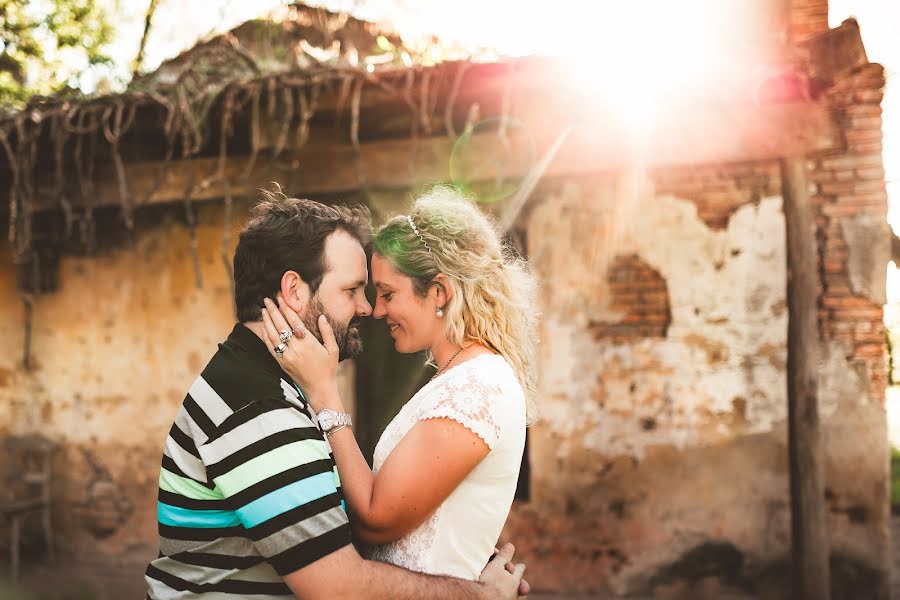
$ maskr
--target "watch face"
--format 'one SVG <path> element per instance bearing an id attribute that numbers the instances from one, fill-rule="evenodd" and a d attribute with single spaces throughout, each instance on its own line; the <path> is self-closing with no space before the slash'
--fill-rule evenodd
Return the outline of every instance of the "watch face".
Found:
<path id="1" fill-rule="evenodd" d="M 323 411 L 318 417 L 319 424 L 324 431 L 330 430 L 334 425 L 334 418 L 333 414 L 329 411 Z"/>

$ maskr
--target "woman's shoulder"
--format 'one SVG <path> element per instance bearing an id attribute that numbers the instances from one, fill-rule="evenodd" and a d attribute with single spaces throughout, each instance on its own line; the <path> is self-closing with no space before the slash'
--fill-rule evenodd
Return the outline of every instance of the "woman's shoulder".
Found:
<path id="1" fill-rule="evenodd" d="M 483 353 L 471 358 L 457 367 L 459 379 L 475 384 L 486 385 L 497 388 L 505 389 L 514 384 L 518 384 L 512 367 L 502 355 L 494 353 Z"/>
<path id="2" fill-rule="evenodd" d="M 484 353 L 471 358 L 445 373 L 443 376 L 434 380 L 428 394 L 430 401 L 438 402 L 452 398 L 468 403 L 505 406 L 523 393 L 512 368 L 502 355 L 491 353 Z"/>

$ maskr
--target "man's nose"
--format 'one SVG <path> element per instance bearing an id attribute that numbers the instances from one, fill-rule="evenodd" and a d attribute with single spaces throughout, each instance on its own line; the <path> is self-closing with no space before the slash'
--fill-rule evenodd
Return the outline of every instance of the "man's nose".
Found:
<path id="1" fill-rule="evenodd" d="M 357 306 L 357 310 L 356 314 L 359 316 L 366 317 L 372 315 L 372 307 L 369 303 L 367 299 L 363 299 L 359 305 Z"/>

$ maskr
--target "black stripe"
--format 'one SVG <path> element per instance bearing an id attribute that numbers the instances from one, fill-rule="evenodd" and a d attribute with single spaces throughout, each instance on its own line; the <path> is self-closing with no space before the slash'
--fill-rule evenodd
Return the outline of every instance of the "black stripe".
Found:
<path id="1" fill-rule="evenodd" d="M 198 480 L 184 473 L 174 460 L 170 457 L 164 454 L 162 458 L 162 467 L 175 474 L 186 478 L 210 489 L 214 489 L 215 485 L 208 482 Z"/>
<path id="2" fill-rule="evenodd" d="M 146 575 L 178 591 L 187 591 L 197 594 L 216 592 L 245 595 L 265 594 L 274 595 L 287 595 L 293 599 L 291 591 L 284 582 L 257 582 L 228 579 L 217 582 L 203 583 L 188 582 L 172 574 L 166 572 L 150 564 L 147 570 Z"/>
<path id="3" fill-rule="evenodd" d="M 160 501 L 170 505 L 182 508 L 196 510 L 230 510 L 223 499 L 194 499 L 160 489 L 158 497 Z"/>
<path id="4" fill-rule="evenodd" d="M 189 541 L 213 541 L 222 538 L 234 537 L 247 538 L 247 531 L 244 527 L 240 525 L 222 528 L 202 528 L 180 527 L 169 526 L 158 522 L 158 530 L 160 536 L 174 540 Z"/>
<path id="5" fill-rule="evenodd" d="M 215 434 L 216 426 L 205 412 L 189 394 L 184 398 L 183 406 L 192 419 L 200 428 L 204 433 L 208 439 L 212 438 Z"/>
<path id="6" fill-rule="evenodd" d="M 177 423 L 173 423 L 168 435 L 184 450 L 199 459 L 201 458 L 194 442 L 186 433 L 181 430 Z"/>
<path id="7" fill-rule="evenodd" d="M 216 392 L 223 401 L 234 411 L 242 410 L 247 404 L 262 397 L 281 395 L 280 383 L 275 373 L 261 370 L 254 367 L 243 353 L 227 354 L 220 352 L 213 359 L 200 375 Z"/>
<path id="8" fill-rule="evenodd" d="M 281 530 L 336 507 L 341 506 L 342 496 L 338 493 L 334 493 L 285 512 L 246 530 L 246 534 L 253 540 L 258 541 Z"/>
<path id="9" fill-rule="evenodd" d="M 283 390 L 279 387 L 278 391 L 280 395 L 276 397 L 269 396 L 260 398 L 248 404 L 228 417 L 219 426 L 216 432 L 216 437 L 220 437 L 261 415 L 274 410 L 289 408 L 297 412 L 301 418 L 311 426 L 315 427 L 309 415 L 288 402 L 283 395 Z"/>
<path id="10" fill-rule="evenodd" d="M 227 405 L 235 412 L 242 409 L 253 400 L 266 397 L 283 398 L 284 394 L 280 380 L 291 381 L 290 377 L 280 368 L 275 359 L 270 356 L 261 341 L 251 332 L 240 326 L 244 332 L 256 340 L 247 340 L 251 346 L 257 345 L 265 356 L 259 356 L 243 343 L 236 343 L 231 339 L 220 345 L 219 350 L 200 375 L 218 394 Z M 301 397 L 298 402 L 305 404 Z M 257 362 L 256 357 L 263 360 Z"/>
<path id="11" fill-rule="evenodd" d="M 300 543 L 268 559 L 275 569 L 277 573 L 283 577 L 320 559 L 329 554 L 346 546 L 351 543 L 351 534 L 349 524 L 345 524 L 315 538 Z"/>
<path id="12" fill-rule="evenodd" d="M 245 570 L 256 566 L 265 561 L 264 557 L 258 555 L 252 556 L 238 556 L 208 553 L 197 553 L 188 551 L 179 553 L 170 557 L 172 559 L 184 564 L 207 567 L 224 570 Z"/>
<path id="13" fill-rule="evenodd" d="M 311 425 L 309 427 L 295 428 L 279 432 L 260 439 L 237 451 L 217 462 L 207 466 L 207 474 L 210 479 L 214 479 L 219 476 L 230 471 L 240 465 L 265 453 L 293 442 L 312 439 L 323 440 L 323 434 L 315 427 Z"/>
<path id="14" fill-rule="evenodd" d="M 229 497 L 227 503 L 231 510 L 235 510 L 272 492 L 311 476 L 327 472 L 333 472 L 334 464 L 331 459 L 323 459 L 286 470 L 256 483 L 236 494 Z"/>

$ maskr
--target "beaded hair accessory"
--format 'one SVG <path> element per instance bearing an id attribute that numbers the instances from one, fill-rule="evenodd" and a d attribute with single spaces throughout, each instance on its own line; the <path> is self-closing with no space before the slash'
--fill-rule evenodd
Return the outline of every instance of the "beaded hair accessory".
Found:
<path id="1" fill-rule="evenodd" d="M 422 235 L 419 231 L 414 222 L 411 215 L 407 215 L 406 218 L 411 228 L 418 237 L 419 237 L 427 251 L 432 255 L 432 251 Z"/>

